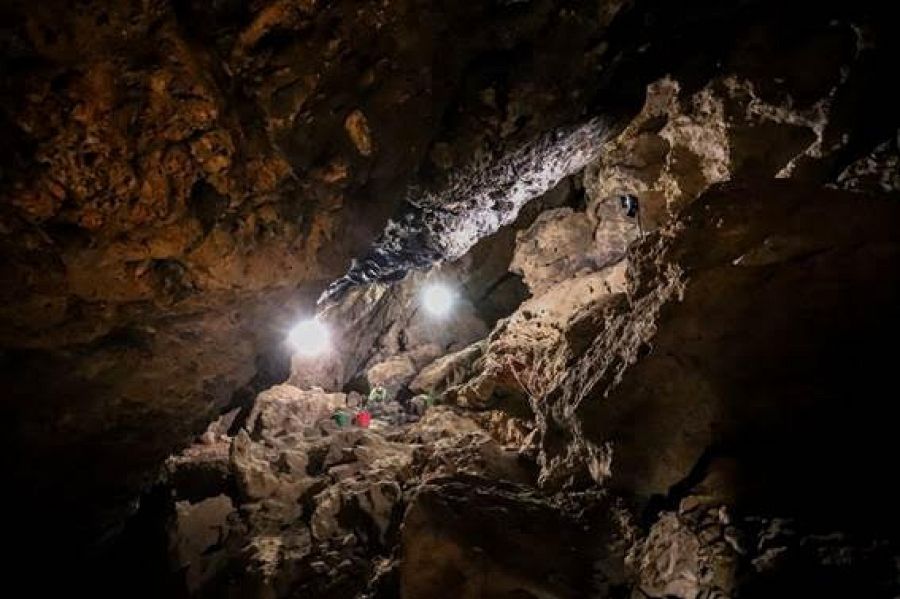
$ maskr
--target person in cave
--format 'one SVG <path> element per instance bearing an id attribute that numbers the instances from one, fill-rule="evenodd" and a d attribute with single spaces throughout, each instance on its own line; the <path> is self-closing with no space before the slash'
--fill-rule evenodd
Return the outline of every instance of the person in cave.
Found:
<path id="1" fill-rule="evenodd" d="M 641 236 L 643 232 L 641 219 L 640 206 L 637 196 L 631 194 L 628 194 L 620 196 L 620 206 L 625 214 L 626 217 L 630 219 L 636 219 Z"/>

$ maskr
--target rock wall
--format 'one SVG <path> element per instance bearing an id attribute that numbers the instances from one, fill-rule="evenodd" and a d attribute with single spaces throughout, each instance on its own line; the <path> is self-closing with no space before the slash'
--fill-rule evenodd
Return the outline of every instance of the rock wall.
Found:
<path id="1" fill-rule="evenodd" d="M 31 562 L 53 538 L 58 569 L 116 585 L 153 580 L 146 595 L 283 596 L 670 596 L 896 596 L 896 518 L 891 515 L 889 390 L 897 292 L 897 92 L 890 83 L 898 50 L 887 3 L 579 1 L 383 3 L 281 1 L 118 3 L 53 1 L 2 6 L 0 128 L 8 142 L 0 152 L 0 382 L 7 433 L 3 453 L 20 562 Z M 346 267 L 322 315 L 344 331 L 329 362 L 318 372 L 281 345 L 289 326 Z M 459 281 L 463 297 L 452 320 L 437 328 L 417 310 L 417 288 L 434 275 Z M 334 430 L 328 412 L 359 408 L 359 395 L 379 383 L 397 400 L 377 413 L 394 428 Z M 172 561 L 160 566 L 155 543 L 165 536 Z M 415 393 L 448 404 L 423 413 Z M 136 501 L 172 453 L 154 489 Z M 220 412 L 226 415 L 180 452 Z M 86 548 L 111 548 L 99 562 Z"/>
<path id="2" fill-rule="evenodd" d="M 73 552 L 115 530 L 162 458 L 188 441 L 219 410 L 287 377 L 290 355 L 281 342 L 298 315 L 312 311 L 315 298 L 374 237 L 405 197 L 409 183 L 442 185 L 449 172 L 476 162 L 486 165 L 555 128 L 569 124 L 583 113 L 588 98 L 570 92 L 587 87 L 597 55 L 570 69 L 557 68 L 591 47 L 618 10 L 614 2 L 600 19 L 588 4 L 530 3 L 309 2 L 302 0 L 235 2 L 13 2 L 0 6 L 0 126 L 5 142 L 0 154 L 0 384 L 5 389 L 2 412 L 13 431 L 4 437 L 17 510 L 33 505 L 41 521 L 21 524 L 23 541 L 33 525 L 74 543 Z"/>

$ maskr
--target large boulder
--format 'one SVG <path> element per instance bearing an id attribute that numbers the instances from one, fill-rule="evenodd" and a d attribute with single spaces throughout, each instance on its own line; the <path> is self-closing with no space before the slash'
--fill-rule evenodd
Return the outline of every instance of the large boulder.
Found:
<path id="1" fill-rule="evenodd" d="M 529 596 L 571 598 L 586 596 L 593 583 L 591 558 L 586 549 L 590 544 L 588 531 L 524 487 L 487 481 L 476 477 L 460 477 L 437 479 L 419 489 L 404 518 L 401 545 L 400 587 L 404 598 L 461 598 Z"/>
<path id="2" fill-rule="evenodd" d="M 445 398 L 461 406 L 472 408 L 494 407 L 501 403 L 508 409 L 527 409 L 524 398 L 539 396 L 551 388 L 563 375 L 569 360 L 580 353 L 598 326 L 596 319 L 605 305 L 624 290 L 625 262 L 620 262 L 614 265 L 580 274 L 560 282 L 540 295 L 527 300 L 510 316 L 502 321 L 486 340 L 459 353 L 443 358 L 423 370 L 412 384 L 415 389 L 443 390 Z"/>
<path id="3" fill-rule="evenodd" d="M 569 207 L 544 211 L 529 228 L 517 235 L 516 252 L 510 265 L 510 271 L 520 274 L 534 296 L 540 295 L 556 284 L 574 276 L 594 271 L 608 263 L 618 261 L 624 254 L 626 245 L 622 243 L 617 256 L 606 256 L 595 250 L 594 245 L 595 225 L 584 212 L 576 212 Z"/>
<path id="4" fill-rule="evenodd" d="M 258 395 L 247 420 L 247 429 L 256 434 L 270 440 L 274 440 L 284 435 L 301 434 L 321 420 L 329 417 L 337 410 L 346 407 L 346 395 L 342 393 L 327 393 L 318 389 L 304 390 L 288 384 L 272 386 Z"/>

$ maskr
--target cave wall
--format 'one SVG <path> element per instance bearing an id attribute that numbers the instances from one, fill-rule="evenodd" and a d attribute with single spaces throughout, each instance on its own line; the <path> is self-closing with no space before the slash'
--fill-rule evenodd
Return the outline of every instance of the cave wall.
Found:
<path id="1" fill-rule="evenodd" d="M 415 361 L 405 380 L 415 391 L 437 390 L 535 463 L 544 489 L 575 489 L 605 481 L 641 504 L 667 496 L 722 444 L 744 457 L 774 418 L 783 434 L 763 458 L 791 448 L 790 424 L 772 405 L 746 415 L 739 399 L 697 391 L 682 418 L 668 417 L 666 398 L 644 393 L 642 368 L 664 389 L 675 372 L 718 388 L 776 375 L 809 381 L 826 362 L 846 378 L 822 380 L 796 393 L 829 390 L 828 437 L 840 435 L 841 402 L 861 379 L 864 398 L 878 398 L 865 354 L 849 350 L 876 346 L 895 289 L 891 207 L 871 194 L 896 199 L 899 112 L 891 80 L 897 49 L 891 7 L 880 3 L 766 2 L 392 2 L 369 4 L 291 0 L 240 2 L 77 2 L 3 3 L 0 127 L 7 141 L 0 153 L 0 380 L 4 421 L 10 424 L 3 451 L 16 537 L 31 549 L 52 536 L 69 556 L 114 536 L 166 456 L 184 445 L 222 409 L 251 403 L 257 392 L 291 375 L 284 334 L 329 283 L 349 269 L 353 286 L 373 280 L 356 276 L 350 258 L 388 247 L 385 279 L 448 257 L 513 218 L 549 164 L 587 165 L 578 185 L 588 196 L 499 233 L 518 237 L 518 248 L 503 255 L 533 296 L 479 342 L 430 364 Z M 721 279 L 703 257 L 723 242 L 706 218 L 744 203 L 760 204 L 735 224 L 735 236 L 753 223 L 763 237 L 792 223 L 817 227 L 775 239 L 773 262 Z M 684 304 L 636 309 L 647 290 L 635 284 L 648 255 L 709 275 L 709 289 L 693 291 L 705 279 L 663 282 L 690 290 Z M 747 356 L 700 344 L 705 366 L 658 364 L 649 337 L 682 349 L 681 327 L 707 326 L 746 342 Z M 409 323 L 390 311 L 366 322 L 374 350 L 359 354 L 353 371 L 395 358 L 397 330 Z M 797 350 L 760 366 L 766 340 L 789 330 Z M 635 334 L 620 363 L 606 321 L 616 319 Z M 623 193 L 640 198 L 642 223 L 622 220 L 616 204 Z M 784 265 L 784 283 L 754 304 L 760 276 L 779 276 Z M 858 455 L 827 446 L 838 470 L 849 470 Z M 822 261 L 809 280 L 793 277 L 796 260 Z M 501 301 L 490 316 L 473 306 L 488 327 L 510 307 Z M 768 329 L 751 326 L 771 312 L 787 314 Z M 819 437 L 793 463 L 818 459 Z M 813 298 L 793 293 L 814 283 L 828 288 Z M 415 281 L 384 296 L 408 300 Z M 564 246 L 569 259 L 557 262 L 545 249 Z M 846 315 L 845 328 L 826 327 L 834 312 Z M 489 269 L 476 283 L 508 280 Z M 477 337 L 474 333 L 440 349 L 448 352 Z M 626 256 L 627 244 L 646 234 L 636 253 Z M 846 290 L 826 276 L 847 272 Z M 635 410 L 667 414 L 639 422 Z M 823 347 L 822 360 L 809 358 L 809 344 Z M 869 248 L 870 227 L 885 243 Z M 474 226 L 466 218 L 474 213 L 490 216 Z M 717 313 L 729 293 L 741 299 Z M 743 392 L 753 406 L 766 393 Z M 588 130 L 574 144 L 563 134 Z M 573 147 L 591 151 L 570 162 Z M 660 472 L 655 457 L 672 454 Z M 860 433 L 868 420 L 846 423 Z M 745 420 L 757 428 L 733 432 Z"/>
<path id="2" fill-rule="evenodd" d="M 54 2 L 5 2 L 2 8 L 2 128 L 5 138 L 0 182 L 3 255 L 0 318 L 4 415 L 12 425 L 5 452 L 22 507 L 36 501 L 47 517 L 46 529 L 73 541 L 118 521 L 162 458 L 200 429 L 215 411 L 287 375 L 289 365 L 282 338 L 299 314 L 312 312 L 314 298 L 372 238 L 403 200 L 410 181 L 441 181 L 452 167 L 493 157 L 581 114 L 588 100 L 572 91 L 584 88 L 599 57 L 588 56 L 573 69 L 559 67 L 593 46 L 616 12 L 616 3 L 600 18 L 583 2 L 563 11 L 552 2 L 479 4 L 394 2 L 361 6 L 353 2 Z"/>

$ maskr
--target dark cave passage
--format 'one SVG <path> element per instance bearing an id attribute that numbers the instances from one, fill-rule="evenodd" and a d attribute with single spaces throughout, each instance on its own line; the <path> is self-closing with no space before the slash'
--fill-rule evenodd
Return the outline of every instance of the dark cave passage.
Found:
<path id="1" fill-rule="evenodd" d="M 515 0 L 453 1 L 251 0 L 116 2 L 105 0 L 6 1 L 0 7 L 0 373 L 4 487 L 13 579 L 38 596 L 82 591 L 93 596 L 266 598 L 648 598 L 898 597 L 900 586 L 892 379 L 900 316 L 900 92 L 891 85 L 900 48 L 889 3 L 750 0 Z"/>

